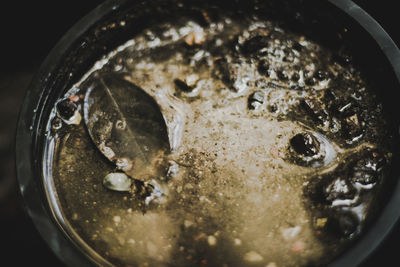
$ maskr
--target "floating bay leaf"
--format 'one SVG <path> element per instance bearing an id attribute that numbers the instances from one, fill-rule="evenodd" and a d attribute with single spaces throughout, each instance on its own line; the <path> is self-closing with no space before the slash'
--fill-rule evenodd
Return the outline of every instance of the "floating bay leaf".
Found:
<path id="1" fill-rule="evenodd" d="M 107 74 L 103 75 L 95 74 L 88 84 L 84 102 L 84 119 L 90 136 L 94 143 L 104 156 L 117 165 L 118 168 L 122 170 L 130 176 L 140 180 L 146 181 L 155 176 L 160 175 L 162 170 L 159 163 L 163 161 L 163 157 L 169 150 L 169 141 L 165 122 L 159 107 L 155 100 L 138 86 L 126 80 L 121 76 L 117 74 Z"/>

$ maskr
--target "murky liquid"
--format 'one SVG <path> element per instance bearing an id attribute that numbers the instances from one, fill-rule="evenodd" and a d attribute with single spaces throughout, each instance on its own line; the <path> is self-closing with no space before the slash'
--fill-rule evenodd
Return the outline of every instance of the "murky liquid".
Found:
<path id="1" fill-rule="evenodd" d="M 54 183 L 56 200 L 53 204 L 61 208 L 62 215 L 79 237 L 98 254 L 112 264 L 130 266 L 305 266 L 327 263 L 361 233 L 384 179 L 383 171 L 391 156 L 386 144 L 380 141 L 387 134 L 381 107 L 376 101 L 367 83 L 345 55 L 339 55 L 305 37 L 278 27 L 276 23 L 261 21 L 256 18 L 239 20 L 221 16 L 211 19 L 204 14 L 209 26 L 205 27 L 186 17 L 172 25 L 166 24 L 146 30 L 99 62 L 65 97 L 77 109 L 61 121 L 62 111 L 49 123 L 50 174 Z M 159 106 L 168 132 L 169 151 L 163 158 L 165 173 L 145 181 L 160 194 L 143 196 L 135 192 L 117 192 L 104 187 L 103 180 L 107 174 L 122 171 L 139 180 L 143 180 L 135 169 L 124 170 L 118 163 L 118 151 L 111 151 L 106 142 L 98 149 L 88 133 L 88 126 L 82 118 L 86 108 L 85 95 L 102 76 L 119 74 L 118 78 L 135 84 L 153 98 Z M 125 127 L 122 121 L 111 121 L 110 127 Z M 115 112 L 111 105 L 104 105 L 104 114 Z M 107 83 L 111 93 L 124 90 Z"/>

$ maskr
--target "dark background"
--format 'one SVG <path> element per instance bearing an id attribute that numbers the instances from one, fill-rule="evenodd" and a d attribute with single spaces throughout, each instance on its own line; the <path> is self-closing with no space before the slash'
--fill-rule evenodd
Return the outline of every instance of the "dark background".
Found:
<path id="1" fill-rule="evenodd" d="M 14 151 L 14 137 L 18 111 L 23 99 L 24 94 L 32 77 L 48 53 L 65 32 L 83 16 L 103 1 L 99 0 L 70 0 L 68 1 L 53 1 L 49 3 L 44 1 L 16 1 L 12 4 L 3 2 L 0 8 L 0 256 L 1 266 L 16 266 L 37 265 L 64 266 L 53 254 L 41 238 L 24 210 L 15 176 Z M 384 0 L 353 0 L 358 4 L 378 21 L 399 46 L 400 42 L 400 34 L 398 9 L 395 7 L 396 1 Z M 400 266 L 400 260 L 398 254 L 398 244 L 400 240 L 400 224 L 382 245 L 368 260 L 362 267 L 383 266 Z"/>

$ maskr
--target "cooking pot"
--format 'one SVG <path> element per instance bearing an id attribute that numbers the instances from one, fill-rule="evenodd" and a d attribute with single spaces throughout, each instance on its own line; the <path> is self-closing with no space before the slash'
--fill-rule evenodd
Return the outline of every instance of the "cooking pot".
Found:
<path id="1" fill-rule="evenodd" d="M 175 14 L 178 1 L 173 0 L 165 1 L 159 0 L 145 1 L 111 0 L 103 3 L 82 19 L 68 31 L 49 54 L 32 81 L 21 109 L 17 130 L 16 145 L 16 157 L 17 175 L 21 191 L 28 212 L 41 235 L 58 257 L 67 265 L 76 266 L 109 265 L 106 261 L 100 257 L 77 236 L 71 234 L 61 212 L 50 205 L 51 189 L 51 178 L 44 167 L 46 158 L 44 144 L 46 140 L 45 131 L 50 112 L 56 101 L 93 66 L 97 60 L 130 39 L 151 23 L 155 23 Z M 265 0 L 269 7 L 266 16 L 283 20 L 288 28 L 306 35 L 334 49 L 338 49 L 340 45 L 345 44 L 364 73 L 375 82 L 378 94 L 383 104 L 384 110 L 397 133 L 399 128 L 400 118 L 396 116 L 398 109 L 398 100 L 393 96 L 395 91 L 400 89 L 400 52 L 391 39 L 375 20 L 350 0 L 313 1 L 309 0 Z M 387 191 L 381 200 L 380 211 L 361 237 L 349 248 L 332 262 L 330 266 L 354 266 L 360 264 L 371 254 L 390 232 L 399 218 L 400 212 L 399 153 L 398 143 L 395 144 L 392 169 L 387 182 Z M 231 8 L 244 12 L 253 5 L 253 1 L 202 1 L 191 0 L 183 2 L 185 6 L 199 6 L 214 5 L 220 8 Z"/>

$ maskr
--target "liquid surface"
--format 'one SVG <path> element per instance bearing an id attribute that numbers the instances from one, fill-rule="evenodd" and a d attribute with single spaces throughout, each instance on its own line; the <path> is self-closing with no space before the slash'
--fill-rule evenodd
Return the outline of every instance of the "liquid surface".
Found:
<path id="1" fill-rule="evenodd" d="M 275 23 L 254 18 L 239 19 L 221 15 L 210 18 L 205 10 L 202 14 L 208 26 L 202 26 L 190 17 L 147 29 L 103 59 L 55 106 L 53 118 L 49 124 L 50 137 L 49 142 L 52 182 L 55 188 L 54 197 L 66 222 L 83 241 L 111 264 L 129 266 L 304 266 L 324 264 L 332 259 L 361 234 L 374 208 L 374 203 L 384 179 L 384 171 L 392 156 L 382 140 L 387 134 L 381 106 L 375 99 L 372 90 L 346 54 L 333 51 L 301 35 L 285 30 Z M 131 95 L 141 95 L 148 106 L 140 107 Z M 117 176 L 121 179 L 118 184 L 112 184 Z M 145 94 L 156 102 L 154 106 Z"/>

